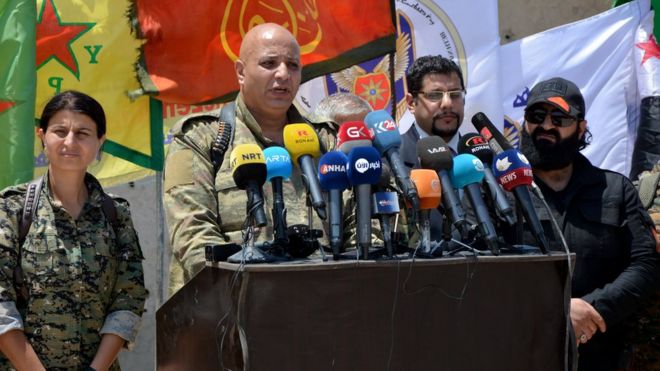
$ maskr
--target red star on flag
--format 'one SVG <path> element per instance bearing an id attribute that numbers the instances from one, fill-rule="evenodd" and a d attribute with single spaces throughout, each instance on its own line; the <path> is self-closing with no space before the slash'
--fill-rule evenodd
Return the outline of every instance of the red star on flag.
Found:
<path id="1" fill-rule="evenodd" d="M 643 50 L 643 54 L 641 64 L 643 65 L 648 59 L 653 58 L 660 58 L 660 48 L 657 43 L 653 35 L 651 34 L 649 39 L 647 42 L 643 42 L 635 44 L 636 47 Z"/>
<path id="2" fill-rule="evenodd" d="M 40 18 L 36 27 L 36 40 L 37 47 L 36 64 L 38 69 L 40 67 L 51 59 L 55 59 L 68 69 L 79 79 L 78 63 L 71 48 L 71 44 L 84 33 L 90 29 L 93 25 L 92 23 L 71 23 L 61 22 L 60 17 L 53 3 L 53 0 L 46 0 Z"/>
<path id="3" fill-rule="evenodd" d="M 14 106 L 15 106 L 15 102 L 12 101 L 8 101 L 0 99 L 0 114 L 8 110 Z"/>

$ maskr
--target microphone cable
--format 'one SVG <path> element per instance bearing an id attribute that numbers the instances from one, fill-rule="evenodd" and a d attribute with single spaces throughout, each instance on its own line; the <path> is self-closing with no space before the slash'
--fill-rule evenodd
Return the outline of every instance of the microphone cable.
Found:
<path id="1" fill-rule="evenodd" d="M 241 260 L 238 267 L 231 276 L 229 284 L 229 295 L 231 296 L 233 291 L 236 287 L 241 273 L 245 270 L 246 247 L 254 238 L 253 226 L 254 220 L 253 211 L 261 205 L 254 205 L 248 212 L 246 218 L 243 223 L 241 228 L 242 250 Z M 220 357 L 220 366 L 223 371 L 233 371 L 224 366 L 223 350 L 225 338 L 229 335 L 230 327 L 225 322 L 234 309 L 234 303 L 230 299 L 228 311 L 221 317 L 216 326 L 216 333 L 221 331 L 220 341 L 216 341 L 217 352 Z M 235 324 L 241 346 L 241 353 L 244 354 L 246 347 L 245 336 L 236 322 Z M 243 358 L 244 367 L 246 366 L 245 355 Z"/>
<path id="2" fill-rule="evenodd" d="M 570 318 L 570 306 L 572 287 L 573 268 L 570 257 L 570 251 L 562 231 L 560 228 L 552 211 L 545 199 L 540 189 L 536 183 L 532 182 L 532 188 L 533 192 L 542 202 L 546 210 L 550 216 L 550 219 L 554 229 L 559 236 L 567 258 L 568 272 L 569 273 L 565 283 L 564 298 L 569 297 L 568 302 L 565 299 L 564 308 L 567 312 L 568 319 L 567 317 L 565 344 L 565 353 L 564 360 L 567 370 L 572 369 L 568 359 L 569 353 L 569 349 L 572 350 L 571 337 L 572 322 Z M 578 355 L 576 351 L 574 355 Z"/>

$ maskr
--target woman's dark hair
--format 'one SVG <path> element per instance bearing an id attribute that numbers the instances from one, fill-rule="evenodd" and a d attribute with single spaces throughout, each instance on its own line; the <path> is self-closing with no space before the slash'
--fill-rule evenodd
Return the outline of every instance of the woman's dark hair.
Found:
<path id="1" fill-rule="evenodd" d="M 104 111 L 100 103 L 93 98 L 83 93 L 77 91 L 69 90 L 60 93 L 56 95 L 47 103 L 42 112 L 40 120 L 39 126 L 45 133 L 48 127 L 50 119 L 59 111 L 66 110 L 86 115 L 92 119 L 96 123 L 97 129 L 97 137 L 100 138 L 106 133 L 106 120 Z"/>

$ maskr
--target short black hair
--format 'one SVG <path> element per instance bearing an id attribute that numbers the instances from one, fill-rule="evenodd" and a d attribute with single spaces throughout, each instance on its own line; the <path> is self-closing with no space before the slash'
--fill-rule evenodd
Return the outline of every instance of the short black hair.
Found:
<path id="1" fill-rule="evenodd" d="M 421 90 L 423 78 L 429 74 L 444 74 L 448 75 L 452 73 L 456 73 L 460 79 L 461 89 L 465 90 L 463 75 L 459 66 L 453 61 L 440 55 L 434 56 L 430 55 L 417 58 L 407 71 L 406 77 L 408 92 L 414 96 Z"/>
<path id="2" fill-rule="evenodd" d="M 46 132 L 51 118 L 57 113 L 63 110 L 66 110 L 86 115 L 94 121 L 97 127 L 97 137 L 100 138 L 106 133 L 106 119 L 104 111 L 100 103 L 90 96 L 80 92 L 72 90 L 68 90 L 60 93 L 51 98 L 45 106 L 42 112 L 39 124 L 42 131 Z"/>

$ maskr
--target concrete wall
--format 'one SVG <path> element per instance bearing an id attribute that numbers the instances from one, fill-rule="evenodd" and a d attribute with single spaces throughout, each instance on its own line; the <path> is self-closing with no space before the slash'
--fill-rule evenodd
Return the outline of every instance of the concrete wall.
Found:
<path id="1" fill-rule="evenodd" d="M 127 371 L 155 370 L 155 312 L 167 297 L 167 274 L 169 261 L 167 241 L 165 234 L 160 194 L 160 186 L 156 177 L 150 177 L 133 183 L 110 188 L 107 191 L 119 195 L 129 200 L 135 225 L 138 232 L 144 255 L 145 281 L 150 293 L 137 346 L 132 352 L 121 352 L 120 361 L 123 369 Z M 522 0 L 508 1 L 504 0 L 499 3 L 500 23 L 500 36 L 503 44 L 556 26 L 582 19 L 609 9 L 611 2 L 607 0 L 584 0 L 568 2 L 559 0 Z"/>
<path id="2" fill-rule="evenodd" d="M 163 302 L 163 286 L 167 281 L 167 247 L 162 209 L 160 185 L 155 175 L 136 182 L 114 187 L 107 188 L 106 192 L 122 197 L 128 200 L 131 206 L 132 218 L 139 237 L 140 243 L 145 259 L 143 263 L 145 276 L 145 283 L 149 291 L 149 297 L 146 304 L 146 312 L 143 316 L 142 328 L 139 333 L 135 348 L 130 352 L 124 351 L 120 352 L 120 363 L 124 371 L 142 371 L 155 369 L 155 355 L 156 333 L 155 313 L 157 309 Z"/>
<path id="3" fill-rule="evenodd" d="M 612 1 L 608 0 L 584 0 L 572 1 L 550 0 L 500 0 L 498 6 L 499 14 L 500 36 L 502 44 L 515 40 L 561 25 L 583 19 L 610 9 Z"/>

